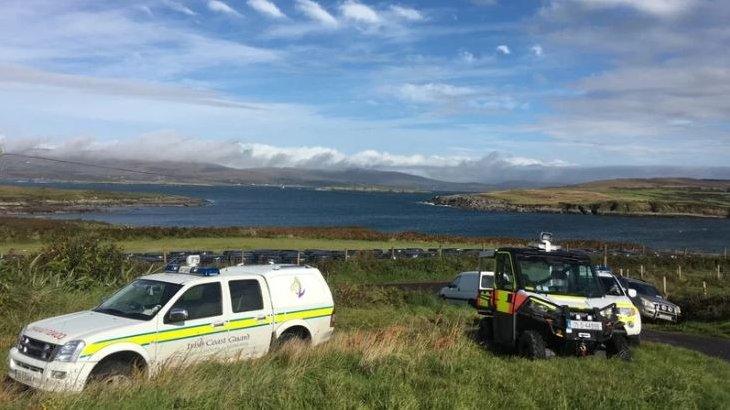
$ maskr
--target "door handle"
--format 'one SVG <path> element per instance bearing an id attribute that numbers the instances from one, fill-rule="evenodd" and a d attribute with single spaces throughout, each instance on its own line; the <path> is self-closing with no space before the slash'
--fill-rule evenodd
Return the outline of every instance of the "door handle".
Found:
<path id="1" fill-rule="evenodd" d="M 255 318 L 258 320 L 265 320 L 267 316 L 265 315 L 260 315 Z"/>
<path id="2" fill-rule="evenodd" d="M 215 327 L 220 327 L 225 325 L 225 322 L 223 321 L 219 321 L 221 322 L 216 322 L 212 323 L 212 326 Z"/>

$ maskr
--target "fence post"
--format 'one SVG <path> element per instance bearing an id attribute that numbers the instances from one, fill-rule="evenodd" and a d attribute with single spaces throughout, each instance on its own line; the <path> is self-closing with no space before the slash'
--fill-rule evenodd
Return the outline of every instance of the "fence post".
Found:
<path id="1" fill-rule="evenodd" d="M 243 251 L 243 249 L 239 250 L 241 251 L 241 264 L 244 265 L 245 265 L 244 249 Z"/>
<path id="2" fill-rule="evenodd" d="M 624 268 L 620 268 L 619 271 L 620 276 L 624 277 L 622 276 L 624 276 L 623 269 Z"/>
<path id="3" fill-rule="evenodd" d="M 705 281 L 702 282 L 703 288 L 704 297 L 705 296 L 707 296 L 707 285 Z"/>
<path id="4" fill-rule="evenodd" d="M 630 270 L 631 269 L 627 268 L 626 273 L 626 277 L 629 278 L 630 276 Z"/>
<path id="5" fill-rule="evenodd" d="M 721 266 L 718 264 L 716 268 L 717 274 L 717 279 L 720 280 L 721 278 Z"/>
<path id="6" fill-rule="evenodd" d="M 301 259 L 301 253 L 298 249 L 297 253 L 296 264 L 299 265 L 300 265 Z"/>
<path id="7" fill-rule="evenodd" d="M 663 276 L 663 287 L 664 295 L 668 294 L 667 293 L 666 278 L 666 277 L 667 276 Z"/>
<path id="8" fill-rule="evenodd" d="M 608 266 L 607 257 L 608 257 L 607 252 L 608 254 L 607 248 L 607 244 L 604 244 L 604 253 L 603 264 L 604 266 Z"/>
<path id="9" fill-rule="evenodd" d="M 443 248 L 442 250 L 443 245 L 441 244 L 439 244 L 439 248 L 438 252 L 439 258 L 443 259 L 442 252 Z"/>
<path id="10" fill-rule="evenodd" d="M 678 275 L 678 277 L 681 281 L 682 277 L 682 270 L 681 265 L 678 265 L 678 270 L 677 268 Z"/>
<path id="11" fill-rule="evenodd" d="M 166 265 L 167 263 L 167 253 L 163 248 L 163 261 Z"/>
<path id="12" fill-rule="evenodd" d="M 640 277 L 643 281 L 644 277 L 644 266 L 642 265 L 640 265 Z"/>
<path id="13" fill-rule="evenodd" d="M 345 259 L 346 261 L 349 260 L 349 254 L 348 249 L 345 249 Z"/>
<path id="14" fill-rule="evenodd" d="M 395 252 L 394 247 L 391 247 L 391 259 L 396 259 L 395 256 Z"/>

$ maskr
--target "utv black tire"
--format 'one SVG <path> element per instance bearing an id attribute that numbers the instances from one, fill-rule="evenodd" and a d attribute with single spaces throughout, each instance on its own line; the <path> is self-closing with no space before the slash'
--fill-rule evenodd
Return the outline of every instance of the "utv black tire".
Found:
<path id="1" fill-rule="evenodd" d="M 528 330 L 521 333 L 518 342 L 518 351 L 521 356 L 534 360 L 539 359 L 547 359 L 545 341 L 540 333 L 532 330 Z"/>
<path id="2" fill-rule="evenodd" d="M 112 386 L 119 386 L 131 383 L 135 367 L 133 363 L 128 363 L 117 360 L 107 360 L 100 363 L 93 369 L 90 378 L 90 382 Z"/>
<path id="3" fill-rule="evenodd" d="M 627 338 L 623 335 L 614 335 L 609 341 L 606 346 L 606 350 L 607 358 L 618 358 L 625 361 L 629 361 L 632 359 L 632 355 Z"/>
<path id="4" fill-rule="evenodd" d="M 494 337 L 493 326 L 491 318 L 482 318 L 479 322 L 477 336 L 478 341 L 482 344 L 487 344 L 492 342 Z"/>

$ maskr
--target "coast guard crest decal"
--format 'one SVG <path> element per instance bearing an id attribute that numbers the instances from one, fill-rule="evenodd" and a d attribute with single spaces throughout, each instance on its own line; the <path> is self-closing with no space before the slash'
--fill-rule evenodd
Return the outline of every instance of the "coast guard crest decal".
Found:
<path id="1" fill-rule="evenodd" d="M 295 277 L 290 289 L 291 289 L 293 293 L 297 295 L 298 298 L 300 298 L 305 294 L 305 290 L 302 286 L 301 282 L 299 281 L 298 277 Z"/>

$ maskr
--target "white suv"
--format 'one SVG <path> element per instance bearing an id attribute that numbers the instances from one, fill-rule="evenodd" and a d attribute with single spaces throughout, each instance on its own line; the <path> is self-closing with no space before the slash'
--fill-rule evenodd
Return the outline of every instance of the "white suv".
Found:
<path id="1" fill-rule="evenodd" d="M 257 357 L 266 354 L 273 344 L 292 339 L 318 344 L 328 340 L 333 333 L 334 305 L 330 289 L 318 269 L 293 265 L 238 266 L 221 269 L 197 267 L 193 258 L 190 266 L 172 266 L 173 271 L 141 277 L 129 284 L 94 309 L 51 318 L 29 324 L 21 332 L 9 355 L 9 376 L 19 382 L 43 390 L 81 391 L 89 380 L 111 383 L 127 380 L 136 370 L 151 375 L 164 366 L 177 365 L 208 359 L 229 360 Z"/>

